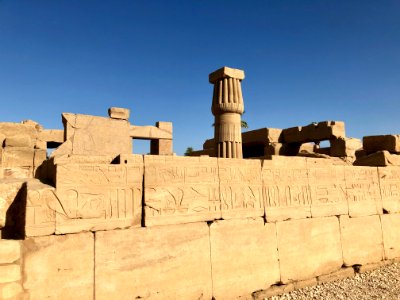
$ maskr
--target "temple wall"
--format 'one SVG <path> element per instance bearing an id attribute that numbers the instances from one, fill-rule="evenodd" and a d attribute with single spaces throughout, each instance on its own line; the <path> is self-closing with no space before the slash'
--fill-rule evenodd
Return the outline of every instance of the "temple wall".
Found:
<path id="1" fill-rule="evenodd" d="M 400 167 L 359 167 L 345 165 L 333 160 L 296 157 L 274 157 L 270 160 L 243 160 L 202 157 L 191 157 L 126 155 L 116 164 L 88 162 L 78 158 L 74 161 L 59 161 L 55 168 L 55 187 L 43 186 L 29 182 L 25 186 L 26 207 L 24 239 L 0 241 L 0 299 L 109 299 L 224 299 L 251 298 L 264 293 L 289 290 L 354 274 L 353 267 L 366 266 L 400 258 Z"/>

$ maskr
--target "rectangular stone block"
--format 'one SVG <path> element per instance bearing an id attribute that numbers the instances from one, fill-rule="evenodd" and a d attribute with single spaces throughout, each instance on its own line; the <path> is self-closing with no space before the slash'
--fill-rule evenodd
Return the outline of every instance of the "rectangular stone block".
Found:
<path id="1" fill-rule="evenodd" d="M 29 238 L 23 241 L 23 255 L 24 259 L 23 270 L 24 274 L 23 283 L 23 287 L 29 294 L 30 300 L 53 299 L 69 299 L 73 300 L 80 299 L 93 299 L 94 287 L 94 237 L 93 233 L 81 233 L 79 234 L 71 234 L 59 236 L 55 235 L 42 237 Z"/>
<path id="2" fill-rule="evenodd" d="M 31 181 L 27 183 L 26 213 L 25 230 L 25 236 L 41 236 L 54 234 L 56 226 L 56 209 L 58 202 L 58 200 L 55 194 L 55 188 L 37 181 Z"/>
<path id="3" fill-rule="evenodd" d="M 33 176 L 33 167 L 31 166 L 29 167 L 1 167 L 0 170 L 0 178 L 3 179 L 13 179 L 32 178 Z"/>
<path id="4" fill-rule="evenodd" d="M 144 181 L 145 187 L 144 195 L 145 203 L 145 226 L 186 223 L 201 221 L 206 221 L 221 218 L 221 206 L 219 194 L 218 165 L 216 158 L 200 157 L 148 156 L 144 156 L 145 172 L 145 177 Z"/>
<path id="5" fill-rule="evenodd" d="M 380 151 L 364 156 L 360 156 L 355 160 L 354 165 L 359 166 L 376 166 L 380 167 L 389 166 L 400 166 L 400 155 L 398 154 L 392 154 L 385 150 L 386 151 Z"/>
<path id="6" fill-rule="evenodd" d="M 362 148 L 362 142 L 360 139 L 352 138 L 347 138 L 341 137 L 339 138 L 330 140 L 330 155 L 336 157 L 355 157 L 355 153 L 357 149 L 358 150 Z"/>
<path id="7" fill-rule="evenodd" d="M 0 299 L 5 300 L 7 300 L 24 299 L 21 297 L 20 296 L 23 291 L 20 283 L 14 282 L 10 283 L 2 284 L 0 286 Z"/>
<path id="8" fill-rule="evenodd" d="M 234 218 L 257 217 L 264 215 L 264 209 L 262 191 L 261 166 L 261 160 L 256 160 L 230 159 L 218 158 L 218 170 L 220 186 L 220 193 L 222 217 L 224 219 Z"/>
<path id="9" fill-rule="evenodd" d="M 300 143 L 313 142 L 325 140 L 329 140 L 334 138 L 345 137 L 345 127 L 344 122 L 338 121 L 325 121 L 317 123 L 313 123 L 309 125 L 300 127 L 301 126 L 289 128 L 282 131 L 283 137 L 285 143 Z"/>
<path id="10" fill-rule="evenodd" d="M 265 206 L 265 210 L 267 222 L 273 222 L 291 219 L 298 219 L 311 217 L 311 192 L 308 180 L 306 159 L 298 157 L 286 157 L 274 156 L 272 160 L 264 160 L 262 169 L 263 191 Z"/>
<path id="11" fill-rule="evenodd" d="M 20 241 L 16 240 L 8 240 L 0 239 L 0 264 L 8 264 L 13 263 L 20 259 L 20 253 L 21 255 L 20 248 Z"/>
<path id="12" fill-rule="evenodd" d="M 385 259 L 392 259 L 400 257 L 400 214 L 386 214 L 380 216 L 382 226 L 384 250 L 385 254 Z"/>
<path id="13" fill-rule="evenodd" d="M 282 142 L 282 129 L 270 128 L 261 128 L 259 129 L 247 131 L 242 133 L 242 143 L 244 144 L 253 143 L 258 143 L 266 145 L 269 143 L 277 143 Z"/>
<path id="14" fill-rule="evenodd" d="M 364 136 L 363 139 L 363 149 L 368 153 L 370 153 L 382 150 L 386 150 L 393 153 L 400 153 L 400 135 L 377 135 L 375 136 Z"/>
<path id="15" fill-rule="evenodd" d="M 34 149 L 33 148 L 23 147 L 8 147 L 3 149 L 3 153 L 2 164 L 3 167 L 32 167 L 33 165 L 34 153 Z"/>
<path id="16" fill-rule="evenodd" d="M 355 217 L 373 215 L 382 213 L 382 204 L 379 186 L 378 172 L 376 167 L 365 167 L 345 166 L 345 172 L 346 190 L 348 201 L 350 217 Z"/>
<path id="17" fill-rule="evenodd" d="M 140 226 L 142 209 L 143 159 L 141 155 L 136 155 L 136 163 L 127 165 L 115 164 L 75 164 L 57 165 L 56 174 L 56 194 L 60 204 L 56 208 L 56 233 L 59 234 L 91 230 L 109 230 L 117 228 L 125 228 L 133 226 Z"/>
<path id="18" fill-rule="evenodd" d="M 340 269 L 343 263 L 339 224 L 338 217 L 326 217 L 321 218 L 276 222 L 277 229 L 278 249 L 280 262 L 281 280 L 284 283 L 312 278 L 325 274 L 331 273 Z"/>
<path id="19" fill-rule="evenodd" d="M 276 232 L 276 228 L 275 224 L 264 224 L 263 218 L 257 219 L 250 219 L 219 221 L 212 223 L 210 227 L 211 256 L 213 287 L 213 297 L 216 299 L 236 299 L 241 296 L 248 295 L 257 290 L 266 289 L 280 281 L 280 276 L 277 247 Z"/>
<path id="20" fill-rule="evenodd" d="M 62 143 L 65 141 L 64 136 L 64 130 L 48 129 L 50 130 L 41 130 L 38 135 L 38 139 L 47 143 L 47 142 L 52 143 Z"/>
<path id="21" fill-rule="evenodd" d="M 348 205 L 346 192 L 345 173 L 344 166 L 322 165 L 317 166 L 312 164 L 308 168 L 308 174 L 311 196 L 312 201 L 311 208 L 311 213 L 313 218 L 315 217 L 330 216 L 348 214 Z"/>
<path id="22" fill-rule="evenodd" d="M 6 137 L 4 144 L 5 147 L 25 147 L 32 148 L 33 146 L 32 140 L 30 136 L 26 134 L 16 134 L 18 135 L 14 135 Z"/>
<path id="23" fill-rule="evenodd" d="M 130 114 L 130 110 L 125 108 L 113 107 L 112 107 L 108 109 L 108 113 L 110 118 L 116 119 L 129 120 Z"/>
<path id="24" fill-rule="evenodd" d="M 340 216 L 340 224 L 343 255 L 344 264 L 347 266 L 351 266 L 361 264 L 361 265 L 370 263 L 379 262 L 384 258 L 381 223 L 378 215 L 374 216 L 367 216 L 354 218 L 350 218 L 347 216 Z"/>
<path id="25" fill-rule="evenodd" d="M 21 279 L 21 269 L 20 265 L 14 264 L 9 264 L 11 265 L 6 265 L 0 266 L 0 284 L 2 283 L 6 283 L 18 281 Z"/>
<path id="26" fill-rule="evenodd" d="M 138 228 L 123 230 L 96 232 L 96 242 L 95 246 L 96 260 L 95 272 L 96 280 L 95 298 L 99 300 L 106 299 L 211 299 L 212 294 L 209 229 L 206 223 L 191 224 L 163 226 L 147 228 Z"/>
<path id="27" fill-rule="evenodd" d="M 380 191 L 382 198 L 382 207 L 385 212 L 394 213 L 400 213 L 400 167 L 379 167 L 378 169 L 379 179 Z"/>
<path id="28" fill-rule="evenodd" d="M 5 122 L 0 122 L 0 133 L 4 134 L 6 138 L 7 137 L 8 137 L 16 135 L 28 135 L 32 140 L 36 139 L 38 134 L 37 131 L 37 127 L 26 124 L 19 123 Z"/>

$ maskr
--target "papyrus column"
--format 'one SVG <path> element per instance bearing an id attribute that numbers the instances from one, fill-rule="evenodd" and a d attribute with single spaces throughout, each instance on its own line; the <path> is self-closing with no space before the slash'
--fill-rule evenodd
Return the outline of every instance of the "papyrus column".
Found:
<path id="1" fill-rule="evenodd" d="M 241 86 L 241 82 L 244 78 L 244 71 L 225 67 L 224 67 L 214 72 L 209 75 L 209 79 L 210 83 L 214 84 L 214 88 L 212 106 L 212 112 L 215 117 L 214 149 L 216 157 L 233 158 L 243 158 L 242 151 L 241 124 L 241 115 L 244 111 L 244 107 Z"/>

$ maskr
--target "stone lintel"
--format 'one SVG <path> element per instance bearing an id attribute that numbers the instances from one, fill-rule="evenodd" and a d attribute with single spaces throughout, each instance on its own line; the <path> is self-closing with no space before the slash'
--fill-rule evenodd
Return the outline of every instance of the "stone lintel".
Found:
<path id="1" fill-rule="evenodd" d="M 237 79 L 242 80 L 245 78 L 245 75 L 243 70 L 235 69 L 224 66 L 224 67 L 221 68 L 209 74 L 209 81 L 210 83 L 214 83 L 221 79 L 226 78 L 233 78 Z"/>

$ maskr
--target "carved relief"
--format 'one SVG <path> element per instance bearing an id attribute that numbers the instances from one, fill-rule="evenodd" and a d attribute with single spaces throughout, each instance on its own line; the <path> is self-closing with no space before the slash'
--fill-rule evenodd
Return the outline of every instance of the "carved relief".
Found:
<path id="1" fill-rule="evenodd" d="M 345 171 L 346 191 L 349 208 L 349 214 L 351 217 L 373 215 L 373 214 L 382 213 L 382 205 L 379 187 L 378 176 L 378 172 L 376 167 L 362 167 L 346 166 Z"/>
<path id="2" fill-rule="evenodd" d="M 143 164 L 141 156 L 137 156 L 137 159 L 134 164 L 125 165 L 89 164 L 79 164 L 57 165 L 57 196 L 59 200 L 59 204 L 57 208 L 57 214 L 56 229 L 57 233 L 74 232 L 84 230 L 95 230 L 121 228 L 133 226 L 140 226 L 141 218 L 142 184 Z"/>
<path id="3" fill-rule="evenodd" d="M 382 205 L 384 210 L 390 213 L 400 213 L 400 167 L 396 167 L 379 167 L 378 169 L 380 190 L 382 198 Z"/>
<path id="4" fill-rule="evenodd" d="M 161 224 L 172 224 L 186 222 L 190 222 L 212 220 L 221 216 L 220 207 L 217 159 L 201 157 L 177 157 L 145 156 L 145 222 L 146 226 Z"/>
<path id="5" fill-rule="evenodd" d="M 220 190 L 222 216 L 223 218 L 240 217 L 256 217 L 264 215 L 264 210 L 262 198 L 261 162 L 260 160 L 253 160 L 221 159 L 218 159 L 219 170 Z"/>

